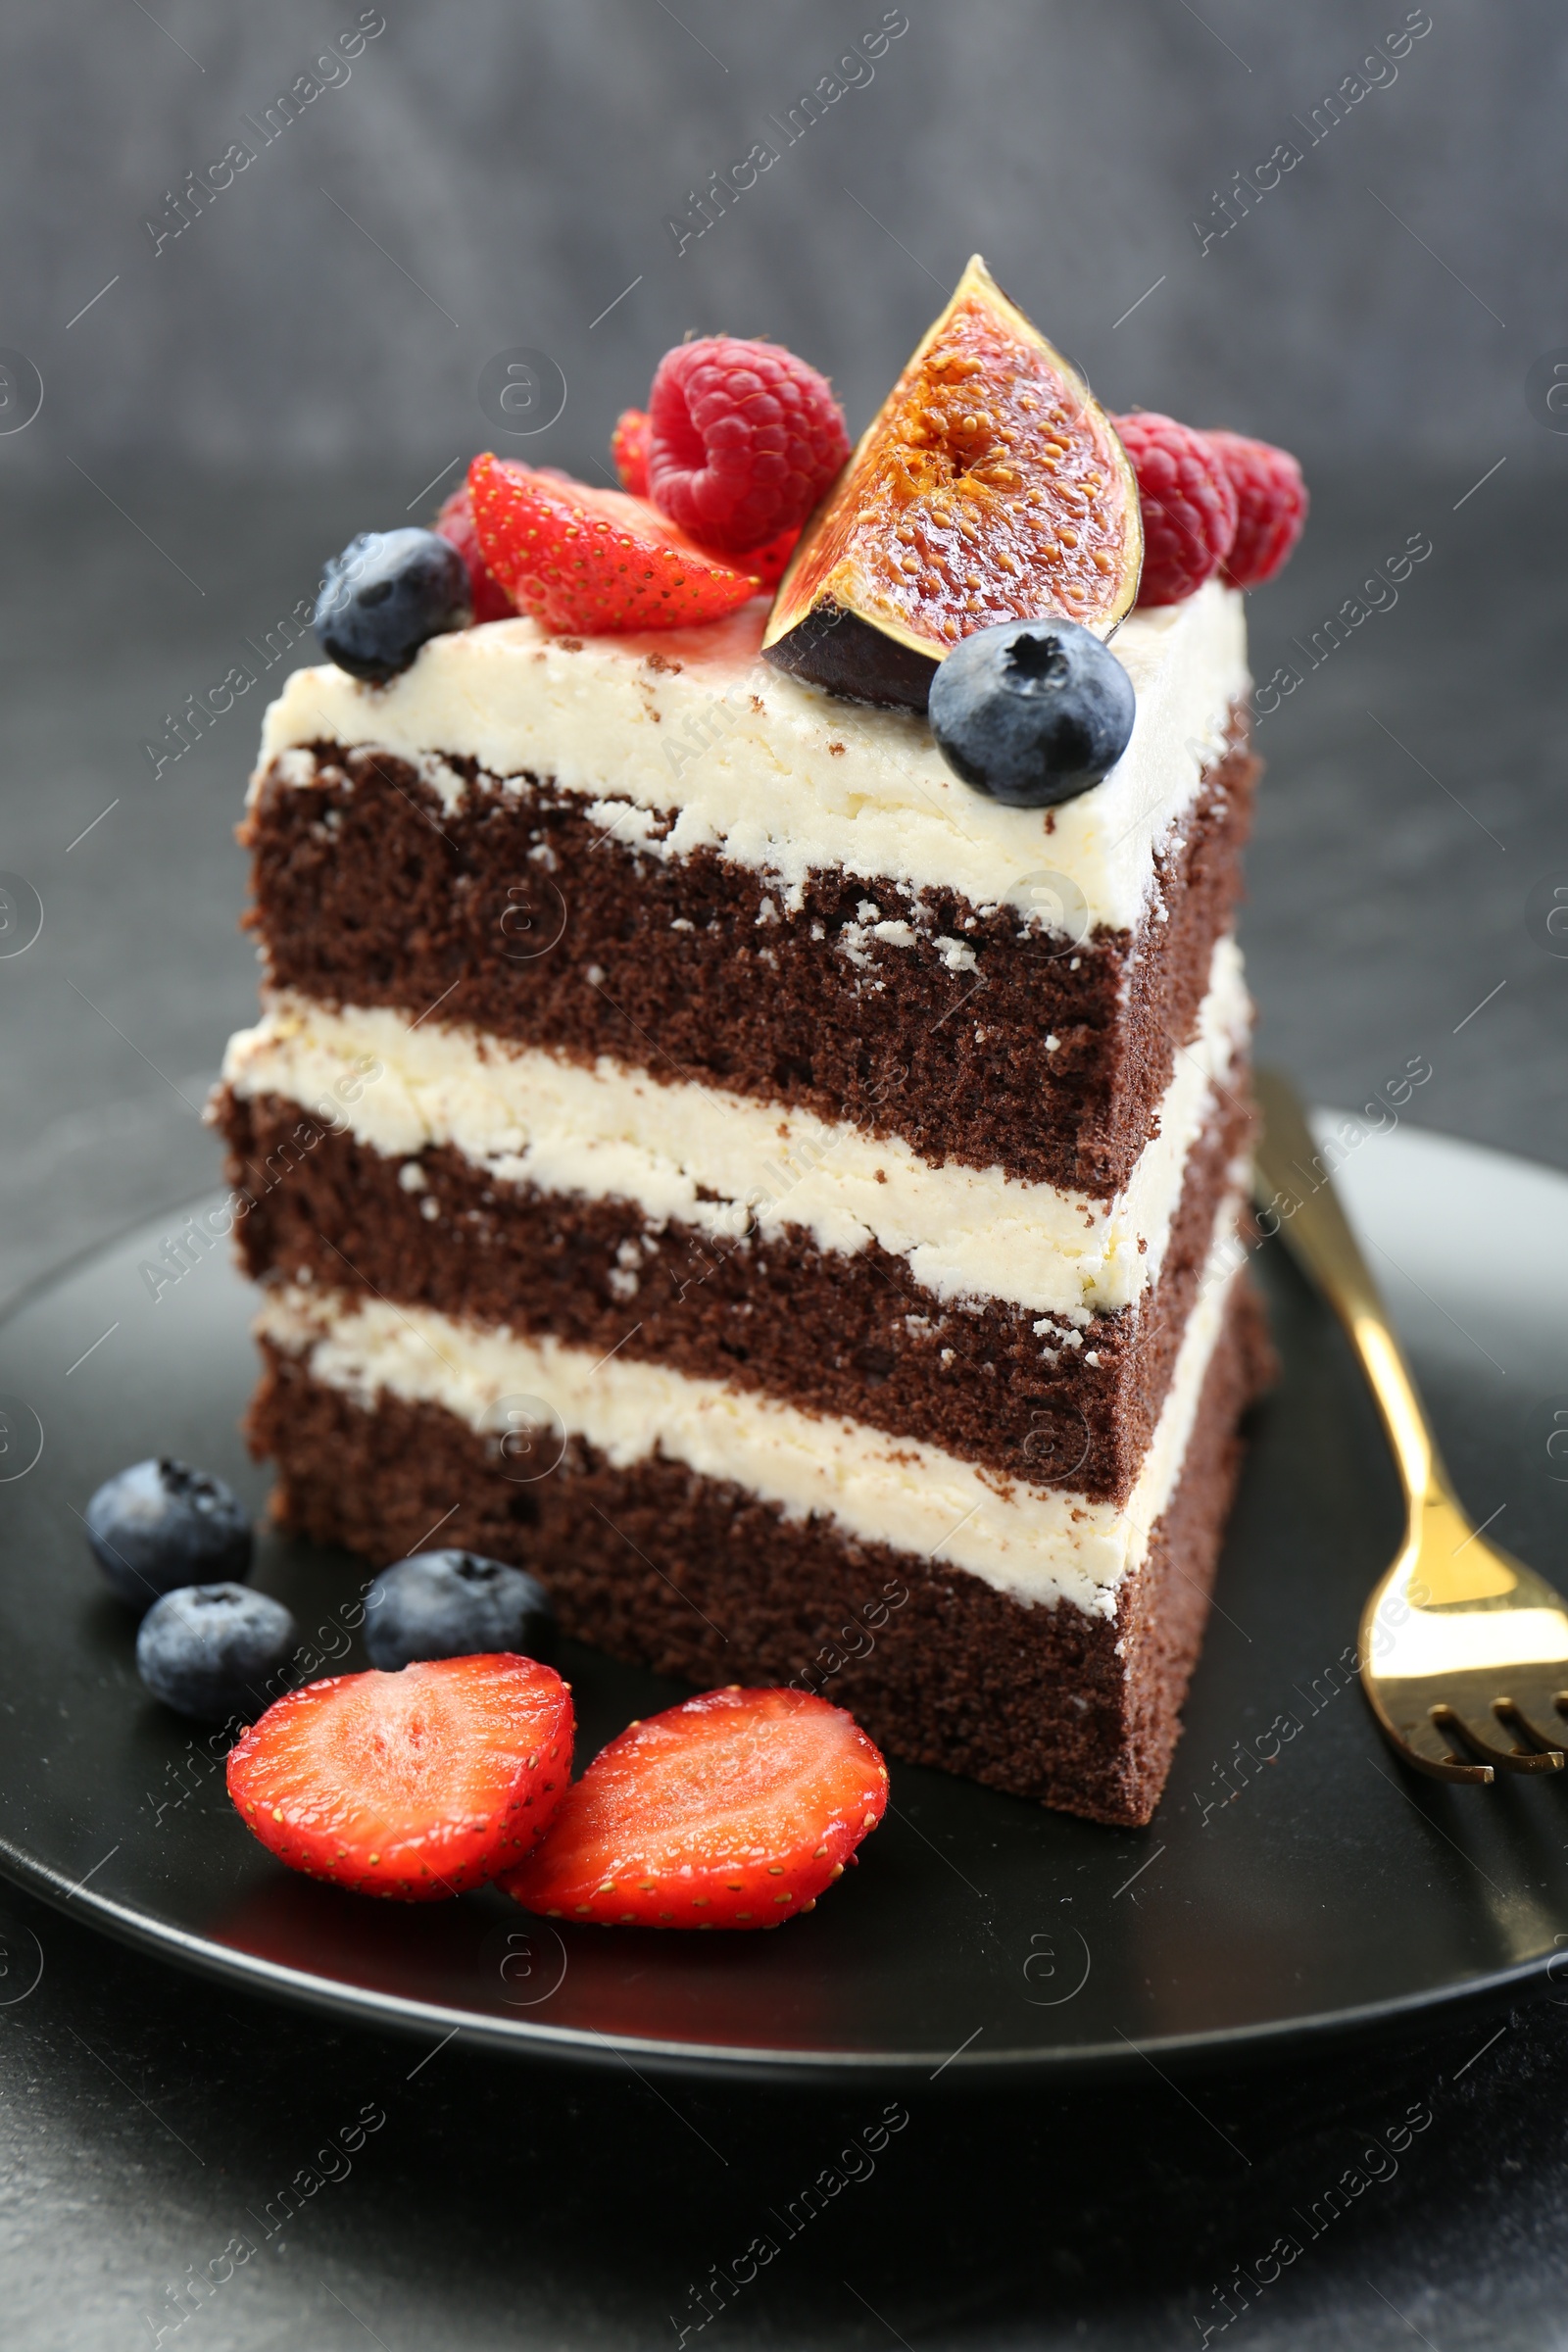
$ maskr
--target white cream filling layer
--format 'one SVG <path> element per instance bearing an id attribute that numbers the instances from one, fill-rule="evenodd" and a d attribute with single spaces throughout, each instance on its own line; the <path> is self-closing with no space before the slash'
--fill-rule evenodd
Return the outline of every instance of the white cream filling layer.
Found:
<path id="1" fill-rule="evenodd" d="M 667 1084 L 605 1057 L 588 1067 L 549 1053 L 375 1007 L 335 1012 L 297 995 L 276 999 L 260 1025 L 231 1039 L 222 1074 L 239 1096 L 276 1095 L 305 1107 L 387 1157 L 412 1159 L 427 1146 L 450 1146 L 496 1178 L 558 1194 L 633 1201 L 656 1228 L 673 1220 L 733 1246 L 755 1227 L 767 1241 L 804 1227 L 820 1250 L 853 1255 L 874 1242 L 907 1262 L 912 1279 L 942 1301 L 986 1297 L 1073 1323 L 1131 1303 L 1159 1273 L 1190 1153 L 1247 1037 L 1250 1009 L 1238 947 L 1228 938 L 1217 944 L 1196 1038 L 1178 1053 L 1154 1138 L 1145 1147 L 1122 1193 L 1109 1201 L 953 1161 L 933 1167 L 903 1141 L 690 1082 Z"/>
<path id="2" fill-rule="evenodd" d="M 1195 799 L 1201 767 L 1218 755 L 1232 706 L 1249 692 L 1243 597 L 1213 580 L 1181 605 L 1132 613 L 1112 645 L 1135 684 L 1138 713 L 1127 752 L 1097 788 L 1051 810 L 1007 808 L 967 788 L 945 763 L 922 717 L 840 701 L 764 665 L 759 652 L 766 606 L 760 599 L 727 620 L 699 629 L 582 640 L 549 636 L 523 617 L 433 638 L 402 676 L 378 688 L 328 665 L 294 672 L 265 717 L 262 762 L 318 740 L 383 749 L 417 765 L 452 809 L 469 789 L 446 760 L 467 756 L 504 784 L 528 772 L 589 802 L 590 819 L 628 846 L 669 858 L 705 847 L 778 878 L 787 906 L 813 870 L 841 869 L 865 881 L 957 890 L 979 908 L 1009 904 L 1034 924 L 1060 929 L 1063 900 L 1078 923 L 1136 928 L 1152 893 L 1153 853 Z M 315 764 L 305 758 L 280 765 L 286 781 L 310 785 Z M 653 816 L 674 820 L 656 840 Z"/>
<path id="3" fill-rule="evenodd" d="M 370 1410 L 381 1392 L 411 1403 L 433 1403 L 497 1441 L 525 1427 L 541 1432 L 535 1456 L 549 1475 L 563 1436 L 581 1438 L 620 1470 L 658 1454 L 779 1504 L 790 1518 L 825 1517 L 850 1537 L 961 1567 L 1017 1599 L 1054 1605 L 1064 1598 L 1091 1615 L 1113 1616 L 1120 1586 L 1147 1556 L 1151 1533 L 1175 1493 L 1234 1276 L 1244 1255 L 1237 1234 L 1240 1196 L 1226 1200 L 1160 1418 L 1126 1506 L 1090 1500 L 1066 1488 L 1025 1485 L 912 1439 L 895 1439 L 854 1420 L 819 1418 L 780 1401 L 618 1354 L 596 1359 L 585 1351 L 454 1320 L 431 1310 L 295 1289 L 273 1294 L 264 1305 L 257 1332 L 305 1360 L 313 1377 Z"/>

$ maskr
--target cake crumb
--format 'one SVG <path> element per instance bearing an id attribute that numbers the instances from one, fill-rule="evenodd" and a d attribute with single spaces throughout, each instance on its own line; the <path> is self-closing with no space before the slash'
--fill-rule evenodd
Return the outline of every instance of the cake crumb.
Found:
<path id="1" fill-rule="evenodd" d="M 647 656 L 645 665 L 656 672 L 673 674 L 679 674 L 683 666 L 680 662 L 672 659 L 656 650 Z"/>
<path id="2" fill-rule="evenodd" d="M 945 968 L 951 973 L 973 971 L 979 967 L 974 950 L 967 943 L 939 934 L 934 942 Z"/>
<path id="3" fill-rule="evenodd" d="M 765 714 L 766 706 L 760 696 L 753 694 L 749 697 L 750 707 L 758 714 Z"/>
<path id="4" fill-rule="evenodd" d="M 689 918 L 679 917 L 672 919 L 669 927 L 672 931 L 690 933 L 696 928 Z"/>
<path id="5" fill-rule="evenodd" d="M 400 1188 L 411 1195 L 426 1191 L 428 1180 L 422 1167 L 417 1160 L 411 1159 L 405 1162 L 399 1173 Z"/>
<path id="6" fill-rule="evenodd" d="M 574 654 L 583 651 L 583 643 L 581 639 L 569 636 L 560 636 L 554 639 L 555 645 L 564 652 Z"/>
<path id="7" fill-rule="evenodd" d="M 830 757 L 842 757 L 846 755 L 846 746 L 841 740 L 831 740 L 827 746 Z"/>

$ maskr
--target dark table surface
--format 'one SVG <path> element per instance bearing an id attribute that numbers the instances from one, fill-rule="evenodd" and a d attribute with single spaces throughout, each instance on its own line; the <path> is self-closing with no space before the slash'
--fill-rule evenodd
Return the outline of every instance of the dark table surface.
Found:
<path id="1" fill-rule="evenodd" d="M 0 1886 L 0 2297 L 5 2341 L 39 2352 L 174 2341 L 204 2352 L 341 2346 L 662 2345 L 699 2331 L 738 2343 L 1167 2344 L 1526 2346 L 1568 2344 L 1568 1987 L 1508 2006 L 1474 2002 L 1402 2038 L 1364 2039 L 1307 2062 L 999 2095 L 923 2084 L 901 2095 L 908 2120 L 874 2159 L 851 2154 L 891 2094 L 800 2091 L 502 2063 L 456 2040 L 436 2052 L 248 2000 L 156 1965 Z M 1559 561 L 1568 494 L 1490 480 L 1376 477 L 1319 484 L 1311 532 L 1286 578 L 1252 603 L 1253 666 L 1260 681 L 1288 662 L 1300 681 L 1260 729 L 1269 764 L 1244 928 L 1264 1048 L 1322 1101 L 1357 1105 L 1417 1054 L 1433 1063 L 1422 1123 L 1568 1167 L 1568 1097 L 1560 1078 L 1568 963 L 1542 950 L 1526 902 L 1568 861 L 1556 699 L 1568 592 Z M 264 696 L 256 691 L 156 779 L 142 746 L 311 590 L 320 559 L 366 523 L 401 514 L 417 482 L 199 487 L 148 477 L 97 495 L 8 507 L 0 869 L 26 878 L 45 908 L 37 944 L 0 965 L 6 1117 L 0 1136 L 0 1294 L 214 1179 L 217 1152 L 198 1115 L 227 1030 L 252 1016 L 255 961 L 236 926 L 244 869 L 231 833 Z M 752 2282 L 711 2284 L 825 2167 L 846 2183 Z M 1432 544 L 1397 595 L 1314 657 L 1312 632 L 1415 534 Z M 230 2249 L 293 2182 L 299 2213 L 237 2265 Z M 325 2152 L 364 2110 L 384 2118 L 351 2156 Z M 1412 2109 L 1431 2120 L 1396 2158 L 1387 2134 Z M 1305 2249 L 1276 2279 L 1268 2248 L 1289 2231 Z"/>

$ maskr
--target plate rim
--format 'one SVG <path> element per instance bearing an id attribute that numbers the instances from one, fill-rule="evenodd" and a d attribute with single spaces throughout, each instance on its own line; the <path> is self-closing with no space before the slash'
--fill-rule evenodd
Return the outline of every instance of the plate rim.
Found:
<path id="1" fill-rule="evenodd" d="M 147 1915 L 73 1884 L 0 1836 L 0 1876 L 64 1914 L 79 1899 L 94 1927 L 116 1940 L 198 1975 L 256 1994 L 416 2037 L 444 2027 L 520 2062 L 534 2058 L 600 2066 L 636 2059 L 675 2076 L 803 2082 L 904 2082 L 949 2075 L 974 2088 L 1007 2080 L 1078 2082 L 1131 2073 L 1136 2060 L 1165 2059 L 1182 2069 L 1231 2059 L 1256 2062 L 1287 2055 L 1299 2043 L 1316 2047 L 1524 1987 L 1536 1979 L 1548 1983 L 1559 1952 L 1416 1993 L 1294 2018 L 1112 2043 L 952 2053 L 930 2071 L 933 2051 L 867 2052 L 777 2049 L 650 2038 L 462 2010 L 322 1977 L 151 1922 Z"/>

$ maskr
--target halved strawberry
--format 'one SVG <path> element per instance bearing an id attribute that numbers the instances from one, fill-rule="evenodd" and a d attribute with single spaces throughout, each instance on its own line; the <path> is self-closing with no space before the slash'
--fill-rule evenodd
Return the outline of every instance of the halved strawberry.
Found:
<path id="1" fill-rule="evenodd" d="M 743 560 L 760 578 L 764 588 L 774 588 L 781 578 L 801 534 L 801 528 L 797 526 L 785 530 L 760 547 L 749 552 Z"/>
<path id="2" fill-rule="evenodd" d="M 227 1788 L 246 1825 L 268 1848 L 290 1867 L 360 1891 L 412 1901 L 433 1900 L 467 1889 L 496 1875 L 531 1849 L 562 1798 L 569 1774 L 574 1719 L 569 1690 L 552 1669 L 524 1656 L 493 1652 L 326 1679 L 276 1700 L 239 1741 L 227 1759 Z"/>
<path id="3" fill-rule="evenodd" d="M 810 1908 L 884 1813 L 888 1783 L 884 1759 L 850 1715 L 802 1690 L 732 1688 L 703 1694 L 626 1730 L 606 1747 L 564 1796 L 549 1834 L 532 1856 L 500 1882 L 525 1908 L 554 1917 L 658 1927 L 763 1929 Z"/>
<path id="4" fill-rule="evenodd" d="M 456 547 L 464 559 L 469 577 L 474 624 L 515 616 L 515 608 L 486 568 L 475 531 L 468 489 L 466 483 L 443 503 L 432 528 Z"/>
<path id="5" fill-rule="evenodd" d="M 515 605 L 551 631 L 596 634 L 688 626 L 720 618 L 760 593 L 760 578 L 705 554 L 650 504 L 629 494 L 571 482 L 562 475 L 527 469 L 485 453 L 473 459 L 468 475 L 476 531 L 486 565 Z"/>
<path id="6" fill-rule="evenodd" d="M 648 497 L 648 439 L 651 419 L 645 411 L 628 409 L 619 416 L 612 435 L 611 449 L 618 477 L 625 491 L 641 498 Z"/>

